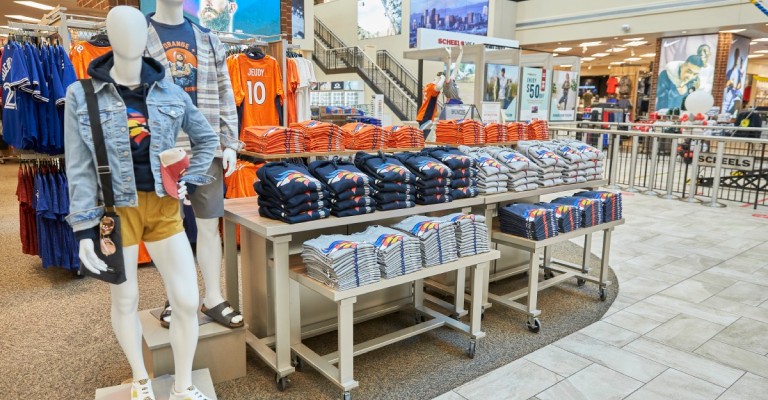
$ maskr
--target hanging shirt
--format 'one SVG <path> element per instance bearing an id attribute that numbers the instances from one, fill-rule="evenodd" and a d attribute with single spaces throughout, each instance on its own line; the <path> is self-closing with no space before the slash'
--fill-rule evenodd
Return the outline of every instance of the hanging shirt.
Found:
<path id="1" fill-rule="evenodd" d="M 429 120 L 432 120 L 435 114 L 435 110 L 437 105 L 437 99 L 440 93 L 440 92 L 436 90 L 436 86 L 434 83 L 430 83 L 425 86 L 424 91 L 424 99 L 422 104 L 418 112 L 417 119 L 421 124 Z"/>
<path id="2" fill-rule="evenodd" d="M 84 79 L 91 78 L 87 71 L 89 65 L 92 60 L 101 56 L 112 50 L 111 46 L 101 46 L 85 41 L 81 41 L 74 44 L 70 53 L 71 61 L 78 79 Z"/>
<path id="3" fill-rule="evenodd" d="M 607 87 L 606 93 L 610 94 L 614 94 L 616 93 L 616 89 L 619 84 L 619 79 L 615 77 L 610 77 L 606 83 Z"/>
<path id="4" fill-rule="evenodd" d="M 15 42 L 11 42 L 4 47 L 1 70 L 0 81 L 2 84 L 3 106 L 3 137 L 5 142 L 14 147 L 18 148 L 22 148 L 21 142 L 23 135 L 22 131 L 25 125 L 23 121 L 24 118 L 19 107 L 19 98 L 21 94 L 20 88 L 29 84 L 29 75 L 27 71 L 26 64 L 22 50 Z"/>
<path id="5" fill-rule="evenodd" d="M 169 25 L 160 23 L 150 19 L 151 23 L 158 34 L 170 66 L 171 75 L 175 84 L 181 87 L 189 94 L 193 104 L 197 105 L 197 81 L 198 71 L 197 46 L 194 29 L 189 21 L 185 20 L 185 22 L 179 25 Z"/>
<path id="6" fill-rule="evenodd" d="M 244 54 L 237 54 L 230 64 L 230 74 L 236 104 L 242 107 L 242 124 L 241 135 L 244 127 L 255 126 L 279 126 L 280 122 L 277 103 L 282 104 L 284 95 L 282 83 L 282 77 L 279 65 L 276 59 L 267 55 L 260 59 L 256 59 Z"/>

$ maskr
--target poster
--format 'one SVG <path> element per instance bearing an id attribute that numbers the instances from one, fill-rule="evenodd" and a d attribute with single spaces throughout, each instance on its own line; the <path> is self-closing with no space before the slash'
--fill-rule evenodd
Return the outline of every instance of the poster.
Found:
<path id="1" fill-rule="evenodd" d="M 656 104 L 656 110 L 681 108 L 683 104 L 683 98 L 694 91 L 701 90 L 711 94 L 714 80 L 714 66 L 717 54 L 718 34 L 711 35 L 664 38 L 661 46 L 659 76 L 658 80 Z"/>
<path id="2" fill-rule="evenodd" d="M 240 0 L 236 1 L 226 0 L 183 0 L 184 16 L 206 28 L 217 31 L 228 32 L 239 32 L 257 35 L 275 35 L 280 34 L 280 0 Z M 140 10 L 146 14 L 156 11 L 156 0 L 142 0 Z"/>
<path id="3" fill-rule="evenodd" d="M 400 35 L 402 30 L 402 0 L 357 0 L 358 14 L 357 18 L 358 24 L 358 36 L 359 40 L 391 36 Z"/>
<path id="4" fill-rule="evenodd" d="M 304 0 L 292 0 L 292 38 L 303 39 L 305 38 L 305 28 L 304 5 Z"/>
<path id="5" fill-rule="evenodd" d="M 578 74 L 568 71 L 554 71 L 553 76 L 552 92 L 553 96 L 551 102 L 551 112 L 550 121 L 574 121 L 576 116 L 576 108 L 578 104 Z"/>
<path id="6" fill-rule="evenodd" d="M 473 63 L 460 63 L 456 76 L 456 85 L 459 95 L 459 96 L 463 103 L 468 104 L 475 104 L 475 98 L 474 100 L 475 89 L 476 65 Z M 456 63 L 451 63 L 451 71 L 456 68 Z"/>
<path id="7" fill-rule="evenodd" d="M 486 80 L 484 91 L 483 100 L 487 102 L 499 102 L 503 111 L 504 121 L 515 121 L 517 117 L 517 102 L 519 83 L 519 67 L 517 66 L 498 64 L 486 64 L 485 74 Z"/>
<path id="8" fill-rule="evenodd" d="M 423 28 L 485 36 L 488 32 L 488 20 L 489 0 L 411 0 L 410 28 L 409 43 L 410 48 L 416 47 L 417 41 L 417 32 L 419 28 Z"/>
<path id="9" fill-rule="evenodd" d="M 520 121 L 529 121 L 533 119 L 547 119 L 548 115 L 549 97 L 550 91 L 547 86 L 546 70 L 541 68 L 527 67 L 523 67 L 521 83 L 522 89 L 520 95 Z"/>
<path id="10" fill-rule="evenodd" d="M 745 84 L 749 50 L 750 46 L 750 39 L 739 36 L 733 36 L 730 48 L 726 72 L 726 86 L 723 97 L 722 112 L 733 114 L 736 110 L 736 102 L 743 99 Z"/>

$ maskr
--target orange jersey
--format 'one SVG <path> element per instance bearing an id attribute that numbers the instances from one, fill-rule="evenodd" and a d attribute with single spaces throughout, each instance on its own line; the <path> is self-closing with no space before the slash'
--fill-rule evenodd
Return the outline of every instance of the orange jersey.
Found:
<path id="1" fill-rule="evenodd" d="M 425 86 L 424 91 L 423 102 L 419 109 L 417 117 L 417 121 L 421 121 L 426 119 L 432 120 L 436 114 L 437 103 L 437 99 L 440 93 L 440 92 L 436 90 L 436 86 L 434 83 L 430 83 Z"/>
<path id="2" fill-rule="evenodd" d="M 293 59 L 286 59 L 286 68 L 288 92 L 286 97 L 287 117 L 286 125 L 289 126 L 293 123 L 297 122 L 296 92 L 300 81 L 298 71 L 297 61 Z"/>
<path id="3" fill-rule="evenodd" d="M 86 41 L 73 43 L 70 55 L 71 61 L 78 79 L 85 79 L 90 78 L 87 72 L 88 67 L 92 60 L 101 56 L 112 50 L 110 46 L 103 47 L 92 44 Z"/>
<path id="4" fill-rule="evenodd" d="M 280 125 L 278 110 L 275 100 L 278 96 L 282 105 L 284 94 L 280 67 L 276 59 L 270 56 L 266 56 L 259 60 L 253 59 L 244 54 L 238 54 L 228 64 L 236 104 L 242 107 L 242 129 L 251 126 L 276 126 Z"/>

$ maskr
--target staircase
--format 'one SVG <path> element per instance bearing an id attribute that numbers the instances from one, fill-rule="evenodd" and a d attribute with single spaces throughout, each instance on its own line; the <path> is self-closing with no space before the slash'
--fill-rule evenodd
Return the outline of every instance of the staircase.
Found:
<path id="1" fill-rule="evenodd" d="M 326 25 L 316 18 L 315 23 L 315 41 L 313 59 L 325 74 L 348 73 L 356 73 L 378 94 L 383 94 L 385 103 L 401 121 L 410 121 L 415 120 L 418 108 L 417 106 L 418 84 L 415 78 L 395 59 L 387 52 L 383 50 L 378 52 L 376 61 L 372 60 L 360 47 L 347 47 L 341 39 L 328 29 Z M 381 65 L 387 66 L 385 70 Z"/>

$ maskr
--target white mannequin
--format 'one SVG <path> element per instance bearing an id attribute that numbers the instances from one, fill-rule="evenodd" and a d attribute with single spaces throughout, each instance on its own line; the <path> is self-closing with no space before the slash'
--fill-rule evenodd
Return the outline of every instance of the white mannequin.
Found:
<path id="1" fill-rule="evenodd" d="M 174 391 L 192 386 L 191 373 L 198 337 L 197 309 L 199 298 L 193 255 L 185 234 L 181 232 L 167 239 L 145 243 L 148 251 L 163 278 L 170 301 L 174 308 L 175 321 L 170 330 L 170 341 L 174 356 L 175 368 Z M 131 366 L 134 383 L 148 378 L 142 353 L 142 329 L 138 316 L 138 302 L 139 298 L 137 277 L 138 245 L 123 247 L 127 281 L 119 285 L 110 285 L 112 305 L 112 323 L 115 334 Z M 145 17 L 136 9 L 128 6 L 117 6 L 109 12 L 106 22 L 108 34 L 115 58 L 115 64 L 109 75 L 120 85 L 135 87 L 139 85 L 142 62 L 147 36 L 136 33 L 145 31 Z M 96 274 L 106 270 L 106 265 L 96 256 L 92 239 L 82 239 L 80 243 L 79 256 L 84 267 Z M 186 197 L 186 186 L 179 184 L 179 194 L 182 199 Z"/>
<path id="2" fill-rule="evenodd" d="M 197 261 L 200 267 L 205 287 L 205 296 L 202 303 L 208 308 L 212 308 L 225 301 L 221 288 L 222 240 L 219 231 L 219 222 L 217 218 L 204 219 L 200 218 L 195 218 L 198 231 L 197 244 Z M 151 17 L 154 21 L 169 25 L 179 25 L 184 22 L 183 9 L 183 0 L 157 0 L 156 5 L 156 13 Z M 222 156 L 222 164 L 227 177 L 234 173 L 236 166 L 237 155 L 235 151 L 229 148 L 224 148 Z M 242 321 L 242 316 L 236 316 L 231 319 L 234 324 Z M 232 312 L 232 308 L 226 308 L 221 313 L 225 315 Z M 217 182 L 213 184 L 221 184 Z"/>

